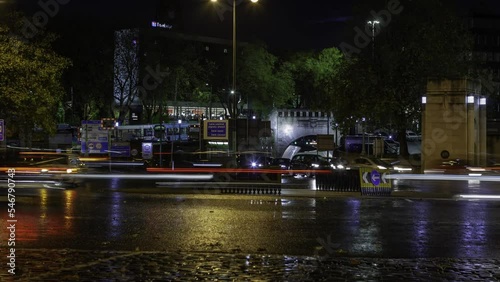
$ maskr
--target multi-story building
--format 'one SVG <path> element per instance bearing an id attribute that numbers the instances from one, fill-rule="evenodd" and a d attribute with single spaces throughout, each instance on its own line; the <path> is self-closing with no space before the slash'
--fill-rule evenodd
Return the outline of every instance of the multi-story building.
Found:
<path id="1" fill-rule="evenodd" d="M 155 17 L 150 23 L 149 27 L 115 31 L 115 84 L 114 91 L 116 108 L 128 112 L 121 114 L 127 116 L 126 122 L 137 123 L 148 119 L 151 110 L 157 111 L 161 108 L 161 116 L 176 118 L 191 115 L 200 115 L 216 117 L 227 114 L 227 103 L 221 102 L 222 91 L 226 90 L 230 94 L 232 70 L 232 40 L 228 39 L 197 35 L 184 32 L 181 1 L 176 0 L 157 0 L 157 11 Z M 212 94 L 212 100 L 204 102 L 186 98 L 189 93 L 184 93 L 174 77 L 175 67 L 175 56 L 169 56 L 188 48 L 194 52 L 200 61 L 215 63 L 213 79 L 200 83 L 197 87 L 203 91 Z M 238 41 L 238 50 L 246 44 Z M 154 101 L 144 103 L 154 97 Z"/>
<path id="2" fill-rule="evenodd" d="M 176 32 L 167 24 L 159 22 L 152 22 L 151 27 L 147 28 L 115 31 L 115 102 L 118 107 L 123 106 L 132 111 L 127 115 L 131 123 L 139 122 L 145 118 L 147 107 L 157 108 L 161 106 L 163 111 L 162 116 L 167 115 L 179 117 L 190 113 L 194 115 L 220 115 L 223 107 L 215 94 L 211 100 L 196 104 L 184 102 L 194 102 L 186 98 L 191 93 L 183 93 L 181 87 L 177 85 L 175 74 L 176 65 L 172 57 L 168 58 L 170 53 L 185 48 L 191 48 L 200 61 L 216 62 L 218 80 L 206 81 L 197 86 L 202 91 L 212 94 L 225 88 L 229 91 L 231 72 L 231 41 L 224 39 L 192 35 Z M 165 104 L 160 106 L 160 101 Z"/>

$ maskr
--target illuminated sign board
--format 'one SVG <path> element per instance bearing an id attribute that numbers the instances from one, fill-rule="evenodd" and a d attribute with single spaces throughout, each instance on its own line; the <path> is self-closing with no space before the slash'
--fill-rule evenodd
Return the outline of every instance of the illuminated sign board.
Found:
<path id="1" fill-rule="evenodd" d="M 173 25 L 171 25 L 167 24 L 154 21 L 152 21 L 151 24 L 152 27 L 157 28 L 172 29 L 173 27 Z"/>
<path id="2" fill-rule="evenodd" d="M 146 142 L 142 143 L 142 158 L 145 159 L 152 159 L 153 157 L 153 143 L 149 142 Z"/>
<path id="3" fill-rule="evenodd" d="M 103 129 L 101 126 L 102 120 L 82 120 L 81 145 L 81 153 L 99 154 L 103 154 L 108 152 L 108 131 Z"/>
<path id="4" fill-rule="evenodd" d="M 228 120 L 205 120 L 204 123 L 204 129 L 203 131 L 205 140 L 228 140 Z"/>

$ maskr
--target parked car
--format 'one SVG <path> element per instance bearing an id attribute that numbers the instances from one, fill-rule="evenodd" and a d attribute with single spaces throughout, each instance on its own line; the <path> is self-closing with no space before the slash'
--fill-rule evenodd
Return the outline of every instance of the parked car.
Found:
<path id="1" fill-rule="evenodd" d="M 497 176 L 500 172 L 500 164 L 496 163 L 491 163 L 485 166 L 468 165 L 468 161 L 463 159 L 453 159 L 449 160 L 446 160 L 428 168 L 423 172 L 426 174 L 443 174 L 466 175 L 470 175 L 474 174 L 481 175 L 493 175 Z"/>
<path id="2" fill-rule="evenodd" d="M 246 152 L 243 152 L 237 156 L 236 160 L 237 168 L 244 170 L 241 171 L 234 174 L 235 179 L 262 179 L 263 173 L 260 169 L 268 168 L 270 167 L 272 159 L 268 153 L 255 151 L 250 151 Z"/>
<path id="3" fill-rule="evenodd" d="M 314 176 L 316 174 L 315 170 L 329 170 L 333 169 L 333 165 L 328 160 L 323 157 L 316 154 L 298 153 L 291 159 L 291 163 L 290 167 L 292 175 L 302 175 L 310 177 Z"/>
<path id="4" fill-rule="evenodd" d="M 291 165 L 291 160 L 287 158 L 273 158 L 271 162 L 271 166 L 276 167 L 278 167 L 283 170 L 289 170 Z"/>
<path id="5" fill-rule="evenodd" d="M 412 169 L 413 168 L 400 165 L 395 165 L 393 164 L 377 158 L 369 157 L 356 157 L 350 165 L 351 168 L 370 168 L 376 170 L 389 170 L 389 171 L 394 173 L 399 172 L 403 172 L 408 173 L 412 171 Z"/>
<path id="6" fill-rule="evenodd" d="M 452 160 L 446 160 L 431 166 L 423 172 L 426 174 L 463 174 L 468 173 L 467 165 L 465 161 L 460 159 L 454 159 Z"/>
<path id="7" fill-rule="evenodd" d="M 414 132 L 409 130 L 407 130 L 406 133 L 406 139 L 410 141 L 412 141 L 420 139 L 420 136 Z"/>
<path id="8" fill-rule="evenodd" d="M 387 140 L 392 140 L 394 135 L 386 131 L 380 130 L 375 130 L 374 133 L 375 136 L 378 136 L 383 138 Z"/>
<path id="9" fill-rule="evenodd" d="M 271 165 L 271 161 L 272 159 L 269 155 L 269 154 L 262 152 L 244 152 L 237 156 L 237 164 L 238 168 L 247 168 L 254 169 L 267 167 Z"/>
<path id="10" fill-rule="evenodd" d="M 384 140 L 384 145 L 385 153 L 399 155 L 400 151 L 400 143 L 391 139 L 388 139 Z"/>
<path id="11" fill-rule="evenodd" d="M 341 157 L 332 157 L 330 158 L 325 158 L 333 165 L 332 168 L 335 169 L 350 169 L 349 165 L 349 161 Z"/>

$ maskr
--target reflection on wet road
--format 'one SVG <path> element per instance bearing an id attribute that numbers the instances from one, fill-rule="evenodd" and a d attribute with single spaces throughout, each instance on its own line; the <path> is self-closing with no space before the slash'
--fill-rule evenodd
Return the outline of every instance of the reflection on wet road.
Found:
<path id="1" fill-rule="evenodd" d="M 64 248 L 79 249 L 195 251 L 308 255 L 409 258 L 418 257 L 466 257 L 475 258 L 496 257 L 500 256 L 500 246 L 496 240 L 500 234 L 500 201 L 441 199 L 379 198 L 345 197 L 304 197 L 249 195 L 223 195 L 200 192 L 184 193 L 182 189 L 165 193 L 148 193 L 149 184 L 118 179 L 86 181 L 82 186 L 72 190 L 26 189 L 17 191 L 16 214 L 18 220 L 17 239 L 19 248 Z M 483 192 L 492 193 L 495 188 L 482 183 L 475 184 L 455 182 L 424 183 L 412 182 L 401 186 L 405 189 L 439 189 L 456 193 L 467 191 L 477 193 Z M 1 229 L 0 234 L 1 238 L 7 238 L 7 230 Z M 3 190 L 0 203 L 6 205 Z M 0 217 L 6 220 L 6 213 L 1 213 Z"/>

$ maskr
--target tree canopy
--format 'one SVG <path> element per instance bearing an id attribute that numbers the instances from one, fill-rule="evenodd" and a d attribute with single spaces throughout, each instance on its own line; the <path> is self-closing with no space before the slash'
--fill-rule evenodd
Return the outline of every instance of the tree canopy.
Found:
<path id="1" fill-rule="evenodd" d="M 57 107 L 64 93 L 61 83 L 62 72 L 71 64 L 68 60 L 55 53 L 50 46 L 56 38 L 52 35 L 39 32 L 37 36 L 29 40 L 21 36 L 7 24 L 0 25 L 0 116 L 5 117 L 7 126 L 12 130 L 17 129 L 22 143 L 30 146 L 33 129 L 38 128 L 47 133 L 53 133 L 56 128 L 56 117 Z"/>
<path id="2" fill-rule="evenodd" d="M 335 49 L 330 51 L 330 55 L 321 55 L 312 63 L 310 68 L 313 80 L 319 82 L 315 84 L 318 106 L 326 110 L 331 110 L 345 132 L 355 121 L 366 120 L 365 124 L 374 126 L 388 126 L 399 132 L 400 137 L 409 129 L 413 128 L 420 117 L 421 105 L 421 97 L 425 94 L 427 78 L 449 78 L 466 76 L 470 68 L 467 56 L 470 52 L 471 44 L 465 24 L 458 16 L 444 6 L 443 0 L 424 0 L 420 1 L 404 1 L 400 15 L 392 15 L 390 19 L 379 25 L 375 34 L 374 41 L 359 49 L 359 53 L 350 54 L 341 58 Z M 364 11 L 357 14 L 370 15 L 370 10 L 383 10 L 385 1 L 365 2 Z M 366 31 L 366 18 L 360 18 L 352 24 L 360 26 L 353 32 Z M 404 149 L 406 144 L 402 144 L 402 154 L 408 154 Z M 371 34 L 365 33 L 365 38 L 371 38 Z M 404 142 L 405 138 L 399 138 Z"/>
<path id="3" fill-rule="evenodd" d="M 266 45 L 259 43 L 246 45 L 242 50 L 237 65 L 237 79 L 236 86 L 237 92 L 236 94 L 240 96 L 240 100 L 248 103 L 249 107 L 261 115 L 266 116 L 275 108 L 282 107 L 288 103 L 294 92 L 294 83 L 292 74 L 286 64 L 281 61 L 274 55 L 269 52 Z"/>

